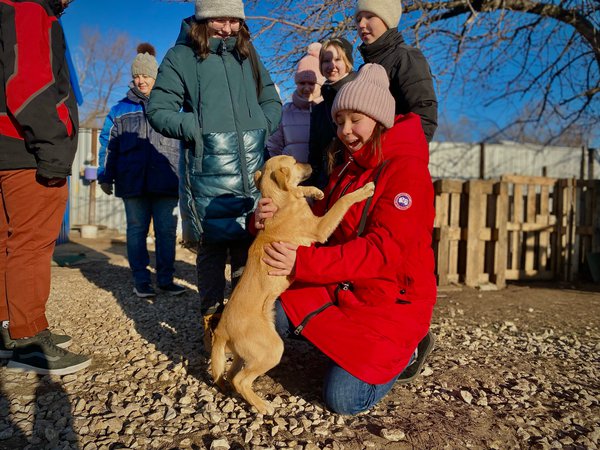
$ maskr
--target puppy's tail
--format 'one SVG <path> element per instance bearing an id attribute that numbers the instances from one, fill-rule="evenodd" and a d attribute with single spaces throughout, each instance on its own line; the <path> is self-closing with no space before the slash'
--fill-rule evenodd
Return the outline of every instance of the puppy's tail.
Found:
<path id="1" fill-rule="evenodd" d="M 221 389 L 224 385 L 224 380 L 223 376 L 225 371 L 226 359 L 225 351 L 227 342 L 225 338 L 219 333 L 215 332 L 213 339 L 211 355 L 211 369 L 213 380 Z"/>

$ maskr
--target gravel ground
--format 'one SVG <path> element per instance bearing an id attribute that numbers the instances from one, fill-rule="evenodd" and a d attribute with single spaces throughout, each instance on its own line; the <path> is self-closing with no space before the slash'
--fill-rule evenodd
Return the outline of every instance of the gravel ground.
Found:
<path id="1" fill-rule="evenodd" d="M 235 449 L 409 449 L 448 448 L 502 449 L 517 448 L 556 449 L 594 449 L 600 447 L 600 286 L 513 285 L 499 292 L 457 288 L 440 292 L 432 327 L 438 341 L 421 378 L 411 385 L 398 385 L 374 410 L 356 417 L 337 416 L 325 410 L 318 394 L 326 360 L 306 341 L 289 341 L 281 364 L 256 382 L 257 389 L 277 407 L 274 417 L 254 414 L 240 398 L 222 394 L 212 386 L 202 352 L 199 309 L 195 290 L 176 298 L 160 295 L 154 300 L 140 300 L 133 295 L 122 239 L 79 240 L 57 248 L 56 259 L 62 266 L 54 267 L 49 313 L 53 329 L 69 333 L 74 339 L 73 350 L 93 354 L 93 365 L 84 372 L 61 377 L 14 373 L 0 365 L 0 449 L 9 449 Z M 195 275 L 194 254 L 179 248 L 177 268 L 178 281 L 194 290 Z"/>

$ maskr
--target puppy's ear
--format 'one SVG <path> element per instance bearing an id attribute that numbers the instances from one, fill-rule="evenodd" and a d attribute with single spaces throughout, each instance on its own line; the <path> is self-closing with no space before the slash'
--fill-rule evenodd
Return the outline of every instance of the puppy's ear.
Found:
<path id="1" fill-rule="evenodd" d="M 272 173 L 272 177 L 281 190 L 289 190 L 289 181 L 290 169 L 287 167 L 281 167 Z"/>
<path id="2" fill-rule="evenodd" d="M 255 172 L 254 177 L 254 182 L 257 189 L 260 190 L 261 188 L 261 184 L 262 174 L 260 170 L 259 170 Z"/>

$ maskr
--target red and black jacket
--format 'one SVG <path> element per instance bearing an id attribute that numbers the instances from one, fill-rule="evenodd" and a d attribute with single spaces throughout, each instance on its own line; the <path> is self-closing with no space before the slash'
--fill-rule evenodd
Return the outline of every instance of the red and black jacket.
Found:
<path id="1" fill-rule="evenodd" d="M 48 0 L 0 0 L 0 170 L 37 169 L 38 174 L 47 178 L 70 176 L 72 163 L 77 147 L 78 110 L 71 84 L 66 58 L 66 49 L 63 30 Z"/>

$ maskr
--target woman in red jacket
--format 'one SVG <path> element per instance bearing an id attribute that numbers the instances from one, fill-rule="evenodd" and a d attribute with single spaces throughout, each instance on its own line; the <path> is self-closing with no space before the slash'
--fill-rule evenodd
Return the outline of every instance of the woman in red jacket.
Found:
<path id="1" fill-rule="evenodd" d="M 418 374 L 425 358 L 433 346 L 433 336 L 428 332 L 436 296 L 433 253 L 431 245 L 434 214 L 434 192 L 428 166 L 428 147 L 418 115 L 411 113 L 394 117 L 394 103 L 385 69 L 377 64 L 365 64 L 356 79 L 343 87 L 336 97 L 332 110 L 341 147 L 346 155 L 346 163 L 334 170 L 322 201 L 315 204 L 315 214 L 320 215 L 343 194 L 354 191 L 370 181 L 375 181 L 376 189 L 373 198 L 352 207 L 325 246 L 298 247 L 288 243 L 274 243 L 266 249 L 265 262 L 272 267 L 271 276 L 292 276 L 295 281 L 276 304 L 276 327 L 282 336 L 293 332 L 307 338 L 332 360 L 323 387 L 324 400 L 330 409 L 341 414 L 354 414 L 369 409 L 387 393 L 398 378 L 411 379 Z M 256 226 L 261 229 L 263 219 L 277 213 L 269 199 L 261 199 L 256 215 Z"/>

